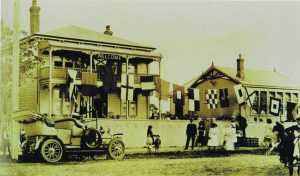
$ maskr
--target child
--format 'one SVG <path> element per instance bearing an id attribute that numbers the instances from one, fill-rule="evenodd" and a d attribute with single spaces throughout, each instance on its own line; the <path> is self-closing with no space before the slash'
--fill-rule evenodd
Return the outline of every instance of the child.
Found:
<path id="1" fill-rule="evenodd" d="M 155 135 L 156 138 L 154 142 L 155 153 L 157 153 L 159 149 L 161 143 L 160 136 L 159 135 Z"/>

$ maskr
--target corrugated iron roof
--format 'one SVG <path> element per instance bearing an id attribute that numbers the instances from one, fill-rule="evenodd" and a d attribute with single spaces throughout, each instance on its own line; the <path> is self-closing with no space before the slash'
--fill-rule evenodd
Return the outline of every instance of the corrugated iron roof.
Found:
<path id="1" fill-rule="evenodd" d="M 204 73 L 204 74 L 211 70 L 212 69 L 216 69 L 222 72 L 227 75 L 232 79 L 244 85 L 258 86 L 265 87 L 274 87 L 289 88 L 293 88 L 300 89 L 300 85 L 299 85 L 290 79 L 286 76 L 274 70 L 273 71 L 254 69 L 245 69 L 244 71 L 245 77 L 244 81 L 235 76 L 237 72 L 236 68 L 228 67 L 214 66 L 210 66 Z M 203 74 L 202 74 L 183 85 L 187 88 L 191 86 L 203 76 Z"/>
<path id="2" fill-rule="evenodd" d="M 91 41 L 104 43 L 111 44 L 122 45 L 127 46 L 140 47 L 152 49 L 156 49 L 154 47 L 146 46 L 146 45 L 134 42 L 128 40 L 113 36 L 107 35 L 103 33 L 84 28 L 72 25 L 70 25 L 47 32 L 45 32 L 37 33 L 37 35 L 51 36 L 56 37 L 71 39 L 75 39 L 87 41 Z"/>

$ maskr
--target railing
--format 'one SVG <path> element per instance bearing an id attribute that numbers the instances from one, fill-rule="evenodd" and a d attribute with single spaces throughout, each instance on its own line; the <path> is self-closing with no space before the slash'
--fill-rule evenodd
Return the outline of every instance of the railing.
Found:
<path id="1" fill-rule="evenodd" d="M 55 67 L 53 68 L 52 69 L 52 78 L 61 79 L 67 79 L 67 72 L 68 68 Z M 132 75 L 134 75 L 134 83 L 137 84 L 141 84 L 141 77 L 144 76 L 153 76 L 153 85 L 155 85 L 155 80 L 158 75 L 153 74 L 135 73 L 128 73 Z M 39 72 L 40 74 L 39 73 L 40 80 L 45 79 L 49 79 L 49 67 L 45 67 L 47 68 L 41 68 Z M 76 70 L 78 73 L 76 77 L 76 79 L 82 79 L 82 72 L 90 72 L 90 69 L 75 68 L 71 68 L 72 70 Z M 100 73 L 95 70 L 92 70 L 92 73 L 97 73 L 97 80 L 102 80 Z M 118 82 L 121 82 L 121 77 L 118 77 Z"/>
<path id="2" fill-rule="evenodd" d="M 67 79 L 67 72 L 68 68 L 55 67 L 53 68 L 52 69 L 52 78 L 63 79 Z M 40 79 L 49 79 L 49 67 L 45 67 L 47 68 L 41 68 L 40 71 L 40 76 L 39 74 Z M 90 72 L 90 69 L 73 68 L 71 69 L 74 70 L 75 70 L 79 73 L 76 75 L 76 79 L 82 79 L 82 72 Z M 100 80 L 100 74 L 97 74 L 97 79 Z M 92 70 L 92 73 L 97 73 L 97 71 L 96 70 Z"/>

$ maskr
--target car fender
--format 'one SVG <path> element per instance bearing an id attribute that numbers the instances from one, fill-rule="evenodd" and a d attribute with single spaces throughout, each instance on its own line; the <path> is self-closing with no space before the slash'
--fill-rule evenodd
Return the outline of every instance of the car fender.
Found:
<path id="1" fill-rule="evenodd" d="M 39 136 L 41 137 L 37 137 L 37 138 L 34 150 L 37 150 L 40 146 L 40 144 L 44 142 L 46 139 L 46 137 L 44 136 Z"/>

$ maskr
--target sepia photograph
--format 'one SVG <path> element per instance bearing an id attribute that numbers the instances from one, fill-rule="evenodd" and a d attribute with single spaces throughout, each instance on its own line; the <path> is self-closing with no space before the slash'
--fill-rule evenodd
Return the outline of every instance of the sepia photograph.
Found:
<path id="1" fill-rule="evenodd" d="M 198 176 L 300 176 L 300 1 L 243 1 L 166 0 L 1 0 L 0 113 L 0 176 Z"/>

